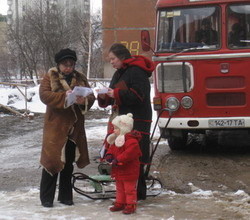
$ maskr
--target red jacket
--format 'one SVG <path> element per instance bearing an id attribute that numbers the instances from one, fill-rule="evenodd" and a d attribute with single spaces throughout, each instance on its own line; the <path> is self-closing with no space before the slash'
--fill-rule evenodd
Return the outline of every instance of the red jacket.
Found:
<path id="1" fill-rule="evenodd" d="M 139 176 L 140 163 L 139 158 L 142 155 L 139 144 L 139 139 L 140 141 L 141 137 L 140 133 L 136 131 L 132 131 L 132 132 L 126 134 L 125 137 L 125 142 L 123 146 L 122 147 L 118 147 L 114 144 L 110 145 L 109 150 L 108 148 L 107 154 L 112 154 L 113 158 L 117 159 L 119 164 L 121 164 L 122 165 L 114 166 L 112 167 L 112 171 L 111 175 L 114 179 L 119 180 L 137 180 Z"/>

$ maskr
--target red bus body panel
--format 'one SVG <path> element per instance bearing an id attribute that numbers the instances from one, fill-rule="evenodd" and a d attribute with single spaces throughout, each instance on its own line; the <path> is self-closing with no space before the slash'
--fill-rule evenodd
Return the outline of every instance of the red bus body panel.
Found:
<path id="1" fill-rule="evenodd" d="M 188 125 L 183 125 L 189 120 L 209 118 L 217 119 L 234 118 L 246 118 L 245 128 L 250 128 L 250 124 L 247 120 L 250 120 L 250 48 L 242 49 L 228 49 L 226 19 L 225 12 L 228 3 L 249 3 L 249 1 L 243 0 L 236 0 L 232 1 L 228 0 L 195 1 L 185 0 L 158 0 L 155 10 L 160 11 L 164 9 L 175 9 L 179 7 L 183 8 L 187 7 L 215 5 L 221 8 L 222 13 L 220 21 L 221 25 L 219 28 L 221 35 L 221 43 L 218 49 L 210 51 L 191 52 L 186 52 L 176 56 L 173 60 L 165 58 L 172 55 L 174 53 L 166 52 L 156 52 L 153 58 L 155 62 L 156 66 L 161 63 L 182 62 L 190 63 L 193 67 L 194 82 L 194 86 L 192 90 L 188 92 L 174 93 L 162 93 L 158 91 L 157 84 L 157 75 L 156 70 L 154 75 L 155 89 L 155 97 L 160 97 L 162 102 L 162 109 L 166 108 L 165 104 L 167 99 L 172 96 L 180 100 L 185 96 L 189 96 L 194 100 L 193 105 L 190 109 L 186 109 L 180 106 L 178 110 L 172 114 L 173 119 L 184 118 L 188 119 L 182 124 L 179 120 L 177 124 L 169 124 L 169 128 L 178 129 L 211 129 L 207 124 L 200 127 L 188 127 Z M 160 117 L 162 119 L 169 117 L 169 112 L 165 111 Z M 166 123 L 166 119 L 164 123 L 159 122 L 159 126 L 163 128 Z M 223 71 L 226 66 L 227 71 L 225 74 Z M 157 31 L 158 27 L 156 27 L 156 40 L 157 38 Z M 197 59 L 193 58 L 197 55 Z M 158 114 L 161 112 L 158 109 Z"/>

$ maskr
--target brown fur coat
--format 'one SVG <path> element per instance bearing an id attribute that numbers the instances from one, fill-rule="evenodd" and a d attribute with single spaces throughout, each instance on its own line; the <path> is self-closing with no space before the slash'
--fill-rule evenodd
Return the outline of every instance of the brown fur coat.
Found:
<path id="1" fill-rule="evenodd" d="M 58 173 L 63 169 L 65 161 L 65 145 L 68 139 L 72 140 L 76 145 L 76 156 L 75 160 L 78 167 L 82 168 L 89 164 L 89 160 L 85 130 L 84 125 L 84 109 L 89 110 L 95 101 L 95 98 L 93 94 L 88 96 L 86 104 L 87 106 L 75 104 L 66 108 L 65 105 L 66 91 L 74 88 L 76 86 L 81 86 L 90 87 L 85 76 L 77 71 L 74 71 L 72 81 L 70 87 L 64 79 L 62 74 L 58 72 L 57 68 L 51 68 L 44 77 L 40 87 L 40 99 L 47 107 L 44 121 L 43 142 L 40 163 L 51 175 Z"/>

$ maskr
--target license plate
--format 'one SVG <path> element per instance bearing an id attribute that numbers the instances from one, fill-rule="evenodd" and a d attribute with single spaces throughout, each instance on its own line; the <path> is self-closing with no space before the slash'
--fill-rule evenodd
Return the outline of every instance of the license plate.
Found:
<path id="1" fill-rule="evenodd" d="M 209 123 L 209 127 L 245 127 L 245 123 L 244 119 L 217 119 L 219 120 L 215 119 L 216 120 L 212 119 L 208 121 Z"/>

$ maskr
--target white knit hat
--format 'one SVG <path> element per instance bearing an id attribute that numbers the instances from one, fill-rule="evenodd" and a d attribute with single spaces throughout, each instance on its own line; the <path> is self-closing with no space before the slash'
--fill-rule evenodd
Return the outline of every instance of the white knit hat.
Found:
<path id="1" fill-rule="evenodd" d="M 110 144 L 116 143 L 114 144 L 119 147 L 120 147 L 124 145 L 125 141 L 125 134 L 129 133 L 133 128 L 133 124 L 134 120 L 133 119 L 133 115 L 130 113 L 126 114 L 128 115 L 123 115 L 117 116 L 113 119 L 112 124 L 120 129 L 120 135 L 116 137 L 116 135 L 114 134 L 109 135 L 107 139 L 107 142 Z"/>

